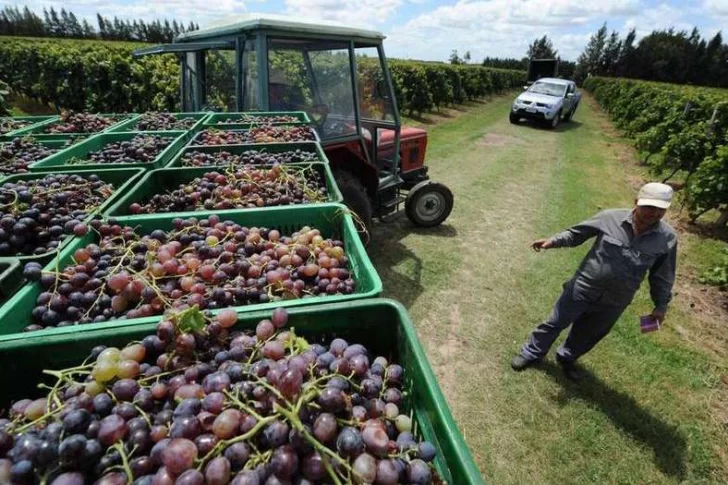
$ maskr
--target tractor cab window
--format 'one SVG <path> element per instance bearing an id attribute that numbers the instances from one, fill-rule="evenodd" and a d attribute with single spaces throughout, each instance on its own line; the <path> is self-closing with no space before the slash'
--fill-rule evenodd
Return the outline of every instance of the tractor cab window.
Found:
<path id="1" fill-rule="evenodd" d="M 359 93 L 360 111 L 362 119 L 394 122 L 394 109 L 391 97 L 385 79 L 381 61 L 376 47 L 356 47 L 357 78 Z"/>
<path id="2" fill-rule="evenodd" d="M 206 97 L 203 110 L 224 111 L 236 111 L 236 88 L 235 84 L 236 74 L 236 51 L 233 49 L 210 49 L 205 52 L 205 75 L 204 77 Z"/>
<path id="3" fill-rule="evenodd" d="M 358 87 L 361 118 L 362 136 L 365 148 L 370 158 L 380 170 L 380 175 L 393 174 L 396 166 L 394 141 L 396 133 L 393 97 L 386 81 L 379 51 L 376 47 L 362 46 L 356 46 L 357 87 Z"/>
<path id="4" fill-rule="evenodd" d="M 254 39 L 245 40 L 243 47 L 242 62 L 242 69 L 243 111 L 260 110 L 261 106 L 260 94 L 258 90 L 258 81 L 257 58 L 256 43 Z"/>
<path id="5" fill-rule="evenodd" d="M 284 111 L 299 110 L 307 112 L 320 136 L 324 140 L 350 135 L 358 133 L 354 107 L 355 98 L 351 76 L 351 60 L 347 43 L 319 40 L 275 39 L 268 40 L 268 91 L 269 109 L 276 111 Z"/>

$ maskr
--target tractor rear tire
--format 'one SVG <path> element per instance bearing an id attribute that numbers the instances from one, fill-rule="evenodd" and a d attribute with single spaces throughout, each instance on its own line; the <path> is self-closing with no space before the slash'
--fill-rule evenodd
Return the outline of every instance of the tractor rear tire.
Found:
<path id="1" fill-rule="evenodd" d="M 334 177 L 341 193 L 348 208 L 357 215 L 366 230 L 370 234 L 365 234 L 357 223 L 357 229 L 364 244 L 368 244 L 371 237 L 372 219 L 372 204 L 361 181 L 355 175 L 348 171 L 344 170 L 338 170 L 334 172 Z"/>
<path id="2" fill-rule="evenodd" d="M 452 210 L 454 202 L 454 197 L 449 188 L 442 184 L 428 180 L 419 183 L 409 191 L 405 203 L 405 209 L 407 217 L 416 225 L 422 227 L 434 227 L 439 225 L 446 220 Z"/>

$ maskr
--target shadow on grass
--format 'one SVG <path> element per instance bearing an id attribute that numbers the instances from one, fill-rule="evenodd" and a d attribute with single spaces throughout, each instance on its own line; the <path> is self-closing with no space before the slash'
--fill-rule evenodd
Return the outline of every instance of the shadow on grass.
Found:
<path id="1" fill-rule="evenodd" d="M 666 423 L 659 418 L 643 408 L 628 394 L 614 390 L 592 373 L 581 367 L 582 379 L 577 383 L 572 383 L 565 378 L 561 369 L 556 363 L 545 361 L 537 367 L 564 387 L 558 399 L 564 404 L 572 399 L 581 399 L 596 407 L 609 418 L 614 425 L 635 440 L 653 449 L 655 465 L 664 473 L 682 481 L 685 477 L 686 471 L 685 463 L 687 450 L 686 440 L 676 427 Z"/>
<path id="2" fill-rule="evenodd" d="M 541 122 L 537 120 L 528 120 L 522 119 L 518 124 L 522 126 L 527 127 L 538 130 L 547 131 L 552 131 L 556 133 L 560 133 L 580 129 L 584 123 L 574 120 L 567 122 L 562 122 L 554 129 L 550 128 L 545 122 Z"/>
<path id="3" fill-rule="evenodd" d="M 433 228 L 420 228 L 411 223 L 402 211 L 385 222 L 380 221 L 375 224 L 372 233 L 372 238 L 367 250 L 372 261 L 384 284 L 384 296 L 398 300 L 408 308 L 413 304 L 424 290 L 421 280 L 422 279 L 423 263 L 420 257 L 401 242 L 407 235 L 412 233 L 426 235 L 439 238 L 452 238 L 457 237 L 457 230 L 452 226 L 446 223 Z"/>

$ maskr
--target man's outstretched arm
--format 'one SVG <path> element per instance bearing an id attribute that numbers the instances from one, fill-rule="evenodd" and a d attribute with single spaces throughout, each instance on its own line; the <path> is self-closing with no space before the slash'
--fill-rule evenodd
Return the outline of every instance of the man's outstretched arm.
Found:
<path id="1" fill-rule="evenodd" d="M 595 236 L 601 231 L 602 222 L 601 212 L 592 218 L 575 225 L 566 230 L 547 239 L 541 239 L 534 241 L 531 245 L 534 250 L 538 251 L 545 249 L 579 246 L 587 240 Z"/>

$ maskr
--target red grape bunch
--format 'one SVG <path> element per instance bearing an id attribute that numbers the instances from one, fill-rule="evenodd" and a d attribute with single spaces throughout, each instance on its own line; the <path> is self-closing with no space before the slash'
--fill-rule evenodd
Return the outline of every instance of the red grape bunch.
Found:
<path id="1" fill-rule="evenodd" d="M 75 113 L 68 111 L 62 113 L 58 121 L 50 124 L 44 129 L 45 133 L 95 133 L 103 131 L 121 120 L 118 118 L 101 116 L 101 115 L 82 113 Z"/>
<path id="2" fill-rule="evenodd" d="M 260 320 L 254 332 L 236 329 L 237 314 L 225 309 L 212 319 L 193 307 L 168 315 L 157 326 L 155 333 L 122 348 L 99 346 L 92 349 L 90 358 L 79 366 L 50 372 L 58 382 L 42 395 L 13 402 L 6 419 L 0 419 L 0 483 L 67 485 L 100 484 L 176 485 L 327 484 L 427 485 L 441 483 L 433 465 L 438 449 L 414 435 L 412 419 L 407 415 L 405 369 L 384 357 L 371 354 L 365 346 L 336 338 L 326 343 L 310 343 L 287 328 L 289 316 L 282 307 L 274 311 L 270 319 Z"/>
<path id="3" fill-rule="evenodd" d="M 181 159 L 181 166 L 201 166 L 240 165 L 252 164 L 257 165 L 269 165 L 278 164 L 301 163 L 321 161 L 315 151 L 310 151 L 299 149 L 283 151 L 274 153 L 260 150 L 247 150 L 238 155 L 222 150 L 215 153 L 197 151 L 193 150 L 185 153 Z"/>
<path id="4" fill-rule="evenodd" d="M 188 305 L 208 309 L 214 309 L 288 299 L 354 293 L 355 284 L 342 241 L 324 238 L 318 229 L 305 227 L 287 237 L 274 229 L 241 226 L 231 221 L 222 222 L 216 215 L 207 219 L 174 219 L 175 228 L 169 231 L 155 230 L 145 235 L 136 234 L 133 228 L 94 219 L 90 226 L 100 234 L 100 242 L 75 250 L 73 263 L 59 266 L 58 271 L 40 271 L 39 266 L 23 272 L 30 281 L 38 280 L 42 289 L 32 313 L 34 323 L 25 328 L 28 332 L 50 327 L 145 317 L 162 314 L 165 309 Z"/>
<path id="5" fill-rule="evenodd" d="M 164 149 L 170 145 L 174 139 L 170 137 L 163 137 L 156 135 L 137 135 L 132 140 L 109 143 L 99 150 L 90 152 L 82 159 L 74 159 L 69 162 L 72 164 L 120 164 L 143 163 L 150 163 L 154 161 Z"/>
<path id="6" fill-rule="evenodd" d="M 28 137 L 19 138 L 18 137 L 7 143 L 0 143 L 0 174 L 5 175 L 9 175 L 23 173 L 28 173 L 30 165 L 49 156 L 58 151 L 58 149 L 47 147 Z"/>
<path id="7" fill-rule="evenodd" d="M 310 167 L 276 165 L 271 168 L 256 168 L 252 166 L 241 166 L 224 173 L 213 171 L 207 172 L 203 176 L 179 185 L 177 189 L 165 194 L 155 194 L 145 203 L 141 204 L 137 202 L 130 204 L 129 210 L 132 214 L 176 212 L 188 212 L 198 210 L 221 210 L 237 208 L 253 208 L 284 205 L 325 202 L 328 196 L 325 182 L 321 173 Z"/>
<path id="8" fill-rule="evenodd" d="M 114 187 L 104 182 L 96 175 L 83 176 L 70 174 L 56 174 L 33 180 L 9 182 L 0 185 L 0 256 L 38 255 L 57 249 L 67 235 L 84 236 L 88 230 L 83 221 L 114 192 Z"/>
<path id="9" fill-rule="evenodd" d="M 205 130 L 198 134 L 192 145 L 201 145 L 205 146 L 214 145 L 226 145 L 258 143 L 300 142 L 316 140 L 315 130 L 308 126 L 287 126 L 267 125 L 244 130 L 221 130 L 211 129 Z"/>
<path id="10" fill-rule="evenodd" d="M 170 113 L 164 112 L 148 112 L 140 116 L 136 122 L 136 131 L 152 131 L 175 130 L 186 130 L 191 128 L 197 121 L 193 118 L 188 117 L 179 119 Z"/>

